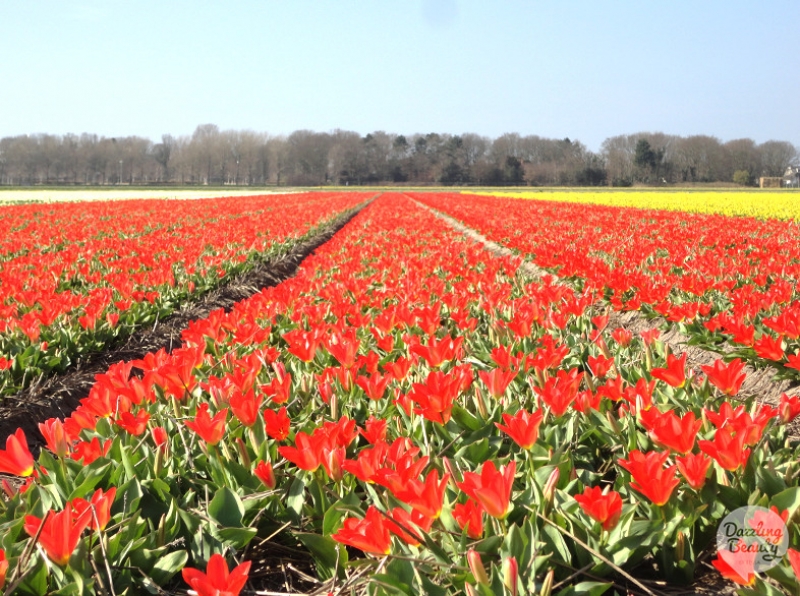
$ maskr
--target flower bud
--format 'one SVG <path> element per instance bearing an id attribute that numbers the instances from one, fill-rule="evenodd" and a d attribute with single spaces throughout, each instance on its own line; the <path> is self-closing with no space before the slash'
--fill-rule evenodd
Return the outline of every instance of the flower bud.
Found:
<path id="1" fill-rule="evenodd" d="M 482 419 L 486 420 L 488 417 L 488 412 L 482 392 L 480 388 L 476 388 L 474 395 L 475 402 L 479 413 Z"/>
<path id="2" fill-rule="evenodd" d="M 617 435 L 621 435 L 621 430 L 618 423 L 613 414 L 611 410 L 606 412 L 606 417 L 613 431 Z"/>
<path id="3" fill-rule="evenodd" d="M 560 476 L 560 471 L 558 467 L 555 467 L 551 473 L 547 481 L 543 490 L 543 499 L 547 507 L 553 502 L 555 492 Z"/>
<path id="4" fill-rule="evenodd" d="M 554 581 L 554 569 L 550 569 L 546 576 L 539 594 L 539 596 L 550 596 L 551 594 Z"/>
<path id="5" fill-rule="evenodd" d="M 684 560 L 685 553 L 686 539 L 685 534 L 680 530 L 677 535 L 676 548 L 676 561 L 679 562 Z"/>
<path id="6" fill-rule="evenodd" d="M 276 480 L 272 466 L 270 462 L 260 461 L 256 466 L 254 472 L 258 478 L 262 481 L 267 488 L 274 489 L 276 485 Z"/>
<path id="7" fill-rule="evenodd" d="M 467 553 L 467 561 L 471 572 L 477 583 L 479 584 L 488 586 L 490 583 L 487 575 L 479 552 L 471 548 Z"/>
<path id="8" fill-rule="evenodd" d="M 237 447 L 241 458 L 241 462 L 245 467 L 249 468 L 251 464 L 251 461 L 245 445 L 241 437 L 237 437 L 236 440 Z"/>
<path id="9" fill-rule="evenodd" d="M 517 596 L 518 570 L 518 565 L 515 557 L 510 557 L 505 561 L 504 570 L 504 577 L 503 581 L 505 586 L 510 592 L 512 596 Z"/>

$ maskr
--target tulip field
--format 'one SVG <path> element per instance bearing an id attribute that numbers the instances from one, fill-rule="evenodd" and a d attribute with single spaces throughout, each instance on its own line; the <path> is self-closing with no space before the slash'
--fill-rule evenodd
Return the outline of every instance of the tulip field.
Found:
<path id="1" fill-rule="evenodd" d="M 3 410 L 11 410 L 34 380 L 59 374 L 169 315 L 202 294 L 337 222 L 348 222 L 283 281 L 187 325 L 178 344 L 111 365 L 68 415 L 38 421 L 39 437 L 11 428 L 0 439 L 0 587 L 6 594 L 393 595 L 531 595 L 800 594 L 800 434 L 800 289 L 800 245 L 794 218 L 749 217 L 558 200 L 439 192 L 312 192 L 275 196 L 13 205 L 0 207 L 0 394 Z M 717 532 L 728 514 L 744 507 L 758 511 L 729 549 L 718 547 Z M 510 251 L 499 253 L 454 227 L 453 220 Z M 779 540 L 765 543 L 759 529 L 769 522 L 783 528 Z M 753 377 L 773 379 L 778 391 L 753 390 Z M 759 548 L 780 546 L 765 567 Z"/>

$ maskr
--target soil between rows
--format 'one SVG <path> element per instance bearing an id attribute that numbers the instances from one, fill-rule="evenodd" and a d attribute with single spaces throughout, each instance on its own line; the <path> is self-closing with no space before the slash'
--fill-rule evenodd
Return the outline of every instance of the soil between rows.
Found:
<path id="1" fill-rule="evenodd" d="M 205 294 L 152 326 L 140 329 L 119 344 L 101 352 L 94 353 L 81 360 L 70 370 L 53 375 L 12 396 L 6 396 L 0 407 L 0 445 L 5 445 L 5 439 L 19 428 L 23 429 L 32 451 L 36 452 L 44 444 L 37 424 L 53 417 L 63 418 L 70 415 L 89 392 L 95 381 L 95 376 L 104 373 L 112 364 L 142 358 L 146 353 L 163 349 L 169 352 L 180 346 L 180 335 L 190 321 L 205 318 L 214 310 L 223 309 L 228 312 L 234 304 L 292 277 L 303 260 L 331 238 L 375 198 L 373 198 L 322 227 L 317 234 L 297 244 L 286 254 L 259 264 L 251 270 L 233 277 L 221 286 Z"/>

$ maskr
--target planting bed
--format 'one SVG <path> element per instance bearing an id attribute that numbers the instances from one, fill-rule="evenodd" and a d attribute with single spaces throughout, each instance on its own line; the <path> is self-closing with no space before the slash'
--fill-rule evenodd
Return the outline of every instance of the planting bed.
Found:
<path id="1" fill-rule="evenodd" d="M 770 403 L 741 391 L 749 369 L 770 369 L 792 384 L 798 337 L 793 328 L 797 258 L 792 251 L 782 265 L 761 246 L 797 245 L 775 221 L 699 219 L 630 210 L 570 212 L 570 206 L 460 195 L 384 193 L 303 261 L 293 277 L 186 325 L 179 344 L 113 364 L 90 386 L 70 416 L 40 421 L 46 447 L 34 462 L 25 431 L 10 435 L 0 459 L 7 496 L 0 503 L 0 578 L 18 594 L 158 593 L 159 589 L 236 593 L 521 594 L 683 593 L 704 590 L 695 578 L 728 578 L 749 594 L 794 593 L 800 542 L 793 521 L 800 506 L 798 449 L 788 438 L 788 425 L 800 412 L 800 399 L 780 394 Z M 715 532 L 729 510 L 760 504 L 788 523 L 788 556 L 759 574 L 716 550 Z M 415 201 L 450 215 L 556 274 L 539 276 L 520 256 L 491 254 Z M 679 333 L 712 355 L 696 375 L 664 339 Z M 328 217 L 355 206 L 367 197 L 330 197 Z"/>

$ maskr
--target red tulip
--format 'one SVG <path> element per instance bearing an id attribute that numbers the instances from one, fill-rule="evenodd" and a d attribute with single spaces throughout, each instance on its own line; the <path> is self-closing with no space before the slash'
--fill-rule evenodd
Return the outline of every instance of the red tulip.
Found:
<path id="1" fill-rule="evenodd" d="M 778 408 L 781 423 L 787 424 L 795 419 L 800 413 L 800 397 L 796 396 L 789 396 L 786 394 L 782 394 Z"/>
<path id="2" fill-rule="evenodd" d="M 689 352 L 684 352 L 682 356 L 676 357 L 670 353 L 667 356 L 667 368 L 656 368 L 651 370 L 652 377 L 663 381 L 673 387 L 679 388 L 684 386 L 686 380 L 685 371 L 685 363 Z"/>
<path id="3" fill-rule="evenodd" d="M 71 503 L 76 518 L 80 518 L 85 512 L 89 511 L 89 527 L 94 530 L 98 529 L 103 530 L 110 519 L 110 510 L 115 498 L 116 492 L 116 487 L 112 487 L 105 494 L 102 489 L 97 489 L 93 495 L 90 501 L 82 498 L 76 498 Z"/>
<path id="4" fill-rule="evenodd" d="M 295 447 L 283 446 L 278 448 L 278 452 L 288 460 L 295 464 L 298 468 L 309 471 L 315 471 L 322 462 L 321 457 L 319 441 L 306 433 L 299 431 L 295 437 Z"/>
<path id="5" fill-rule="evenodd" d="M 186 567 L 182 568 L 182 576 L 185 582 L 200 596 L 238 596 L 248 579 L 251 562 L 247 561 L 239 565 L 230 572 L 225 558 L 219 554 L 213 554 L 209 560 L 206 573 L 194 568 Z"/>
<path id="6" fill-rule="evenodd" d="M 789 547 L 787 554 L 791 567 L 796 577 L 800 577 L 800 551 L 794 549 Z M 2 583 L 0 581 L 0 587 L 2 587 Z"/>
<path id="7" fill-rule="evenodd" d="M 677 467 L 681 474 L 692 488 L 699 491 L 705 483 L 707 473 L 712 461 L 708 456 L 703 453 L 697 454 L 689 453 L 688 455 L 676 457 Z"/>
<path id="8" fill-rule="evenodd" d="M 158 426 L 153 428 L 151 432 L 153 440 L 156 446 L 160 448 L 165 449 L 168 441 L 168 436 L 167 431 L 162 427 Z"/>
<path id="9" fill-rule="evenodd" d="M 29 450 L 26 438 L 23 429 L 19 428 L 14 434 L 7 437 L 5 450 L 0 450 L 0 472 L 22 477 L 31 476 L 34 472 L 34 458 Z"/>
<path id="10" fill-rule="evenodd" d="M 225 432 L 228 409 L 226 408 L 222 409 L 212 418 L 209 413 L 209 405 L 204 402 L 198 406 L 194 421 L 189 420 L 185 422 L 186 426 L 193 430 L 209 445 L 215 445 L 220 442 Z"/>
<path id="11" fill-rule="evenodd" d="M 76 443 L 70 456 L 74 461 L 82 461 L 84 465 L 89 465 L 97 459 L 106 456 L 113 442 L 109 439 L 101 444 L 98 437 L 93 437 L 91 441 L 83 441 Z"/>
<path id="12" fill-rule="evenodd" d="M 419 406 L 415 411 L 431 421 L 444 425 L 450 420 L 453 404 L 460 391 L 460 379 L 454 374 L 446 374 L 437 370 L 429 373 L 425 383 L 415 383 L 407 396 Z"/>
<path id="13" fill-rule="evenodd" d="M 734 471 L 746 465 L 750 453 L 750 449 L 745 449 L 746 441 L 746 434 L 737 432 L 729 426 L 724 426 L 716 431 L 713 441 L 703 440 L 698 442 L 700 449 L 715 459 L 722 468 L 729 471 Z"/>
<path id="14" fill-rule="evenodd" d="M 733 396 L 737 394 L 747 375 L 741 371 L 745 368 L 745 364 L 741 359 L 737 358 L 726 365 L 722 359 L 718 359 L 711 366 L 701 366 L 701 368 L 706 374 L 710 383 L 720 389 L 722 393 L 728 396 Z"/>
<path id="15" fill-rule="evenodd" d="M 374 506 L 369 506 L 364 519 L 350 518 L 345 519 L 343 527 L 337 532 L 331 536 L 334 540 L 343 544 L 354 547 L 368 553 L 380 555 L 388 555 L 391 550 L 391 538 L 389 528 L 383 516 Z"/>
<path id="16" fill-rule="evenodd" d="M 264 410 L 265 428 L 266 432 L 269 437 L 277 441 L 283 441 L 288 437 L 290 428 L 290 420 L 287 414 L 286 407 L 282 407 L 277 412 L 270 409 Z"/>
<path id="17" fill-rule="evenodd" d="M 490 395 L 497 399 L 503 396 L 509 384 L 513 381 L 518 372 L 512 369 L 504 370 L 500 368 L 495 368 L 489 371 L 479 371 L 479 377 L 487 387 Z"/>
<path id="18" fill-rule="evenodd" d="M 369 399 L 376 401 L 382 399 L 389 383 L 393 380 L 393 376 L 376 373 L 369 376 L 370 377 L 359 375 L 356 379 L 356 383 L 366 394 Z"/>
<path id="19" fill-rule="evenodd" d="M 769 335 L 765 334 L 758 340 L 753 343 L 753 347 L 756 353 L 762 358 L 778 362 L 782 361 L 784 354 L 784 350 L 782 346 L 782 335 L 774 338 Z"/>
<path id="20" fill-rule="evenodd" d="M 7 573 L 9 565 L 9 563 L 6 559 L 4 550 L 0 549 L 0 589 L 2 589 L 5 583 Z"/>
<path id="21" fill-rule="evenodd" d="M 40 431 L 45 440 L 48 449 L 58 457 L 65 457 L 69 452 L 71 439 L 66 431 L 64 424 L 59 418 L 51 418 L 46 421 L 38 425 Z"/>
<path id="22" fill-rule="evenodd" d="M 270 462 L 260 461 L 256 466 L 254 472 L 258 478 L 262 481 L 267 488 L 274 489 L 276 485 L 276 478 L 272 466 Z"/>
<path id="23" fill-rule="evenodd" d="M 425 516 L 416 510 L 412 510 L 410 513 L 401 507 L 396 507 L 389 512 L 388 516 L 384 521 L 391 533 L 395 535 L 408 544 L 414 546 L 419 546 L 424 539 L 423 534 L 416 532 L 417 528 L 421 529 L 425 532 L 429 531 L 434 520 Z"/>
<path id="24" fill-rule="evenodd" d="M 43 520 L 31 515 L 25 517 L 24 529 L 31 536 L 38 536 L 39 543 L 45 551 L 48 557 L 59 566 L 66 566 L 77 545 L 83 531 L 91 521 L 91 511 L 87 509 L 78 518 L 74 517 L 71 508 L 67 508 L 58 513 L 49 511 Z"/>
<path id="25" fill-rule="evenodd" d="M 629 454 L 629 460 L 619 459 L 618 463 L 630 473 L 634 481 L 630 486 L 647 497 L 655 504 L 661 507 L 668 501 L 675 487 L 680 483 L 675 476 L 676 465 L 664 468 L 663 465 L 669 456 L 669 452 L 658 452 L 652 451 L 645 453 L 635 450 Z"/>
<path id="26" fill-rule="evenodd" d="M 464 479 L 462 483 L 457 483 L 460 489 L 470 497 L 479 503 L 488 514 L 500 520 L 506 516 L 510 508 L 510 499 L 516 467 L 514 460 L 510 462 L 498 471 L 493 461 L 489 460 L 484 463 L 480 474 L 472 472 L 464 472 Z"/>
<path id="27" fill-rule="evenodd" d="M 377 442 L 371 447 L 365 448 L 358 453 L 356 460 L 347 460 L 342 463 L 342 469 L 354 475 L 364 482 L 373 482 L 378 471 L 383 468 L 389 450 L 389 446 L 383 442 Z"/>
<path id="28" fill-rule="evenodd" d="M 648 428 L 650 436 L 657 443 L 682 454 L 688 454 L 693 448 L 697 433 L 702 425 L 702 420 L 696 420 L 694 413 L 690 412 L 679 418 L 672 409 L 661 414 L 656 411 L 654 416 L 650 419 Z"/>
<path id="29" fill-rule="evenodd" d="M 450 476 L 445 473 L 440 482 L 438 469 L 429 473 L 424 482 L 411 477 L 402 489 L 394 491 L 395 497 L 423 515 L 433 520 L 438 518 L 443 506 L 444 492 Z"/>
<path id="30" fill-rule="evenodd" d="M 583 377 L 578 369 L 573 368 L 569 371 L 559 370 L 556 376 L 549 377 L 545 382 L 544 387 L 533 386 L 534 391 L 541 396 L 542 401 L 549 407 L 555 417 L 560 417 L 566 412 L 571 404 L 577 397 L 579 387 Z"/>
<path id="31" fill-rule="evenodd" d="M 483 510 L 481 506 L 469 498 L 465 504 L 456 503 L 453 510 L 453 516 L 463 531 L 466 531 L 468 536 L 473 539 L 477 540 L 483 537 Z"/>
<path id="32" fill-rule="evenodd" d="M 740 585 L 751 586 L 755 583 L 757 577 L 755 571 L 755 561 L 757 553 L 747 548 L 744 542 L 740 540 L 736 552 L 723 549 L 718 551 L 717 558 L 711 561 L 712 564 L 724 578 L 731 580 Z"/>
<path id="33" fill-rule="evenodd" d="M 609 531 L 615 527 L 620 519 L 622 508 L 622 500 L 620 494 L 615 491 L 604 491 L 598 487 L 589 487 L 581 494 L 575 495 L 575 499 L 581 506 L 585 513 L 601 524 L 604 530 Z"/>
<path id="34" fill-rule="evenodd" d="M 358 429 L 358 432 L 371 444 L 376 444 L 384 441 L 386 437 L 388 419 L 376 418 L 372 414 L 365 423 L 365 429 Z"/>
<path id="35" fill-rule="evenodd" d="M 231 411 L 236 418 L 246 427 L 250 427 L 254 425 L 258 419 L 259 412 L 263 400 L 261 394 L 257 398 L 253 388 L 246 392 L 236 389 L 229 398 L 229 403 Z"/>
<path id="36" fill-rule="evenodd" d="M 150 417 L 149 413 L 144 409 L 140 409 L 135 416 L 129 412 L 122 412 L 119 417 L 115 422 L 116 425 L 134 436 L 139 436 L 144 433 L 145 430 Z"/>
<path id="37" fill-rule="evenodd" d="M 530 413 L 525 410 L 520 410 L 513 416 L 503 413 L 504 426 L 499 423 L 495 423 L 496 426 L 510 437 L 521 447 L 526 450 L 531 448 L 537 442 L 539 427 L 544 415 L 542 410 Z"/>

